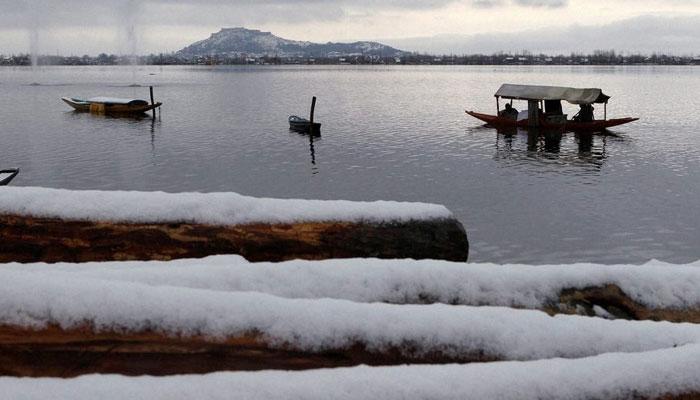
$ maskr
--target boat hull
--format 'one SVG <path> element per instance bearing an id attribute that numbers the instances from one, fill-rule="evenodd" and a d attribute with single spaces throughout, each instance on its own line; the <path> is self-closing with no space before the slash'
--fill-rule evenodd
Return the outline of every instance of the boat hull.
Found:
<path id="1" fill-rule="evenodd" d="M 548 129 L 561 129 L 570 132 L 597 132 L 605 130 L 609 128 L 636 121 L 640 118 L 629 118 L 625 118 L 602 120 L 597 120 L 589 122 L 584 122 L 568 121 L 564 124 L 551 124 L 541 119 L 539 128 Z M 487 125 L 498 128 L 518 127 L 529 128 L 527 119 L 518 121 L 497 116 L 479 113 L 471 111 L 466 111 L 466 113 L 486 123 Z"/>
<path id="2" fill-rule="evenodd" d="M 62 100 L 63 101 L 77 111 L 84 112 L 86 112 L 90 110 L 90 103 L 71 98 L 63 97 Z"/>
<path id="3" fill-rule="evenodd" d="M 158 102 L 154 104 L 118 104 L 84 101 L 76 99 L 66 98 L 62 98 L 63 101 L 79 112 L 88 112 L 96 114 L 111 115 L 136 115 L 143 114 L 156 108 L 160 107 L 162 103 Z"/>
<path id="4" fill-rule="evenodd" d="M 19 173 L 19 169 L 13 168 L 15 169 L 10 169 L 0 170 L 0 186 L 4 186 L 9 184 L 18 174 Z"/>
<path id="5" fill-rule="evenodd" d="M 309 120 L 294 116 L 289 116 L 289 126 L 291 130 L 301 133 L 307 133 L 316 136 L 320 135 L 321 123 L 313 122 L 312 124 Z"/>

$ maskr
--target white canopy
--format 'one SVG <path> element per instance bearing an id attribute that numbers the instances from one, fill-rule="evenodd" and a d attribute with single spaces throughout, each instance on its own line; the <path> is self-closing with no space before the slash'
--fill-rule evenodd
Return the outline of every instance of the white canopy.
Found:
<path id="1" fill-rule="evenodd" d="M 513 84 L 503 84 L 500 89 L 496 92 L 495 96 L 508 99 L 527 100 L 564 100 L 570 103 L 575 104 L 607 103 L 610 97 L 602 93 L 602 90 L 597 88 L 588 88 L 582 89 L 566 87 L 546 86 L 517 85 Z"/>

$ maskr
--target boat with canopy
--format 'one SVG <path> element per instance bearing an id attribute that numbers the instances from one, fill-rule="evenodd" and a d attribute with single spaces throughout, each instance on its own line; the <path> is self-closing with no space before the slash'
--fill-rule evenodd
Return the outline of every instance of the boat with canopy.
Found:
<path id="1" fill-rule="evenodd" d="M 484 122 L 488 125 L 496 128 L 509 127 L 516 127 L 553 128 L 577 132 L 599 132 L 611 127 L 617 126 L 639 120 L 632 117 L 612 119 L 607 119 L 607 106 L 610 96 L 605 95 L 600 88 L 586 88 L 582 89 L 568 87 L 503 84 L 495 94 L 497 109 L 497 115 L 492 115 L 468 111 L 466 113 Z M 580 112 L 570 119 L 563 112 L 561 101 L 580 106 Z M 593 104 L 604 104 L 604 115 L 602 120 L 595 120 L 593 110 Z M 512 106 L 513 100 L 527 101 L 528 105 L 527 111 L 518 113 Z M 510 100 L 504 111 L 500 109 L 500 99 Z"/>

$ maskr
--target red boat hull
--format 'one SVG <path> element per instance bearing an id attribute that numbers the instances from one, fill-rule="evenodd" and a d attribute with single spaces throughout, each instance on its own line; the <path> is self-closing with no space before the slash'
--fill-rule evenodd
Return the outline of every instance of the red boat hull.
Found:
<path id="1" fill-rule="evenodd" d="M 585 122 L 567 121 L 566 124 L 554 124 L 548 123 L 544 120 L 540 120 L 540 128 L 549 129 L 561 129 L 572 132 L 595 132 L 602 131 L 608 128 L 625 124 L 638 120 L 639 118 L 629 118 L 624 118 L 604 120 L 598 120 L 590 122 Z M 480 120 L 493 127 L 499 128 L 518 127 L 528 128 L 528 120 L 515 121 L 515 120 L 487 114 L 478 113 L 471 111 L 466 111 L 466 113 Z"/>

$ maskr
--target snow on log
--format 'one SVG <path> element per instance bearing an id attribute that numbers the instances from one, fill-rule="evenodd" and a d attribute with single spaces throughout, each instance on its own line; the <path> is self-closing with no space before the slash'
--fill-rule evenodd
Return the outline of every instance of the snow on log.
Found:
<path id="1" fill-rule="evenodd" d="M 629 321 L 573 316 L 549 316 L 543 312 L 508 308 L 435 305 L 395 305 L 376 303 L 369 304 L 329 299 L 286 299 L 253 292 L 229 292 L 116 281 L 3 269 L 0 273 L 0 374 L 24 376 L 72 376 L 89 373 L 149 374 L 154 375 L 210 372 L 220 370 L 299 369 L 358 365 L 391 365 L 407 363 L 436 363 L 505 360 L 531 360 L 554 357 L 577 358 L 612 352 L 640 352 L 700 342 L 700 325 L 645 321 Z"/>
<path id="2" fill-rule="evenodd" d="M 700 398 L 700 380 L 698 376 L 700 345 L 689 345 L 676 348 L 638 353 L 615 353 L 574 360 L 556 359 L 522 362 L 477 363 L 466 365 L 421 365 L 386 367 L 360 367 L 291 372 L 286 371 L 235 372 L 169 377 L 129 377 L 113 375 L 93 375 L 70 379 L 41 378 L 37 379 L 0 378 L 0 390 L 5 397 L 14 399 L 39 400 L 54 398 L 81 400 L 120 400 L 126 398 L 137 400 L 149 400 L 222 399 L 226 398 L 275 400 L 288 399 L 324 400 L 328 399 L 353 400 L 380 398 L 384 400 L 436 399 L 455 400 L 515 400 L 536 398 L 542 400 L 585 400 L 589 399 L 610 400 L 636 399 L 641 400 L 687 400 Z"/>
<path id="3" fill-rule="evenodd" d="M 628 319 L 648 319 L 700 323 L 700 263 L 685 265 L 672 265 L 656 261 L 649 262 L 644 265 L 605 265 L 583 264 L 542 266 L 469 264 L 432 260 L 399 260 L 353 259 L 314 261 L 297 260 L 278 263 L 251 263 L 239 256 L 215 256 L 204 259 L 163 262 L 116 262 L 73 264 L 6 264 L 1 269 L 85 277 L 157 285 L 186 287 L 222 291 L 255 291 L 288 298 L 332 298 L 363 302 L 381 302 L 397 304 L 413 304 L 440 303 L 478 306 L 485 305 L 545 310 L 550 314 L 561 313 L 592 315 L 602 314 L 601 309 L 612 317 Z"/>
<path id="4" fill-rule="evenodd" d="M 465 262 L 468 254 L 468 241 L 463 227 L 445 207 L 431 204 L 382 201 L 363 202 L 252 198 L 233 193 L 191 193 L 79 191 L 39 188 L 8 187 L 0 192 L 0 262 L 35 262 L 131 260 L 194 258 L 217 254 L 240 254 L 251 260 L 267 260 L 274 261 L 299 258 L 316 259 L 358 257 L 403 258 L 434 258 Z"/>

